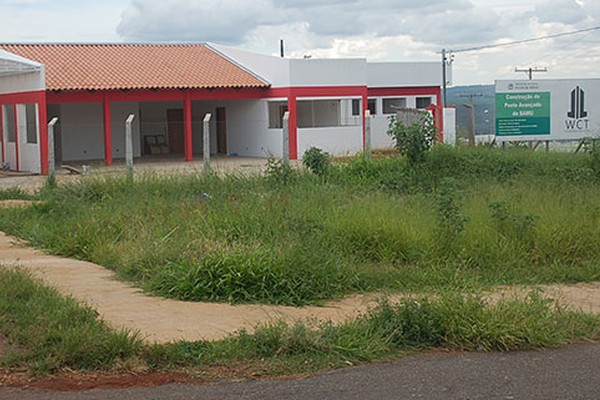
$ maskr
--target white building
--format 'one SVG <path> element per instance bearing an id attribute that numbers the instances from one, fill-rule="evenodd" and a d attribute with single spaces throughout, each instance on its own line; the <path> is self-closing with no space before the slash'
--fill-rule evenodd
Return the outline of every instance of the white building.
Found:
<path id="1" fill-rule="evenodd" d="M 16 170 L 48 173 L 47 119 L 58 116 L 54 146 L 57 159 L 63 161 L 103 160 L 110 166 L 113 158 L 124 158 L 124 121 L 129 114 L 134 114 L 134 156 L 141 157 L 179 155 L 189 161 L 202 152 L 202 121 L 206 113 L 211 113 L 211 152 L 232 155 L 264 157 L 269 155 L 280 156 L 282 152 L 282 117 L 285 111 L 290 111 L 290 155 L 294 160 L 313 145 L 335 155 L 352 154 L 363 150 L 365 130 L 364 110 L 371 110 L 372 142 L 375 148 L 392 146 L 391 139 L 386 135 L 389 115 L 395 114 L 397 108 L 433 108 L 439 131 L 443 128 L 442 114 L 437 106 L 441 101 L 441 69 L 438 63 L 370 63 L 363 59 L 290 59 L 267 56 L 213 44 L 180 45 L 94 44 L 0 44 L 0 136 L 3 162 Z"/>

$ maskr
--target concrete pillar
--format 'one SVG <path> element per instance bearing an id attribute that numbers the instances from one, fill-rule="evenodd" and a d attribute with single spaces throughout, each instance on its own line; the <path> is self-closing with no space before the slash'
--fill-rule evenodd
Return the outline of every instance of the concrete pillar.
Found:
<path id="1" fill-rule="evenodd" d="M 210 122 L 212 115 L 209 113 L 207 113 L 203 121 L 203 152 L 204 172 L 210 172 Z"/>
<path id="2" fill-rule="evenodd" d="M 133 177 L 133 151 L 132 128 L 132 124 L 135 117 L 135 114 L 130 114 L 125 122 L 126 126 L 125 143 L 126 151 L 126 159 L 127 173 L 128 177 Z"/>
<path id="3" fill-rule="evenodd" d="M 47 153 L 48 169 L 47 173 L 52 181 L 55 179 L 55 160 L 54 137 L 54 127 L 57 122 L 59 118 L 55 117 L 47 124 L 47 138 L 46 145 L 48 150 Z M 42 167 L 42 175 L 44 173 Z M 43 166 L 43 159 L 42 164 Z"/>
<path id="4" fill-rule="evenodd" d="M 367 161 L 371 160 L 371 115 L 369 110 L 368 109 L 364 111 L 363 116 L 364 114 L 365 127 L 364 148 L 365 160 Z"/>
<path id="5" fill-rule="evenodd" d="M 290 115 L 289 111 L 284 113 L 282 122 L 283 126 L 282 133 L 282 159 L 284 164 L 288 165 L 290 161 L 290 146 L 289 123 Z"/>
<path id="6" fill-rule="evenodd" d="M 288 98 L 289 125 L 289 155 L 291 160 L 298 160 L 298 144 L 297 111 L 297 98 L 294 94 L 290 94 Z"/>

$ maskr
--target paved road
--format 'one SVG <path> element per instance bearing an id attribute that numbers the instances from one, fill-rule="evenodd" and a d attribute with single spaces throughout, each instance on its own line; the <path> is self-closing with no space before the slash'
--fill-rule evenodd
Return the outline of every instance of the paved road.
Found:
<path id="1" fill-rule="evenodd" d="M 600 399 L 600 344 L 582 344 L 544 352 L 523 352 L 506 354 L 464 353 L 455 354 L 435 353 L 406 357 L 393 363 L 364 366 L 337 371 L 298 381 L 255 381 L 243 383 L 231 383 L 208 386 L 170 385 L 161 387 L 119 390 L 98 390 L 82 393 L 54 393 L 0 388 L 0 400 L 93 400 L 153 400 L 206 399 L 217 400 L 284 399 L 321 400 L 334 399 L 367 400 L 408 399 L 447 400 L 455 399 L 516 400 L 549 400 Z"/>

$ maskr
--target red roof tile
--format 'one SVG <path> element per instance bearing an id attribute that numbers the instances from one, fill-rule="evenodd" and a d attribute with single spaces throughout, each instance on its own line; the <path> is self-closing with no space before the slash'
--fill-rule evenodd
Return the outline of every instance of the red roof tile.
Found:
<path id="1" fill-rule="evenodd" d="M 192 45 L 98 44 L 0 44 L 0 48 L 10 52 L 45 65 L 47 90 L 106 90 L 129 89 L 206 89 L 229 88 L 265 88 L 269 85 L 207 46 L 198 44 Z"/>

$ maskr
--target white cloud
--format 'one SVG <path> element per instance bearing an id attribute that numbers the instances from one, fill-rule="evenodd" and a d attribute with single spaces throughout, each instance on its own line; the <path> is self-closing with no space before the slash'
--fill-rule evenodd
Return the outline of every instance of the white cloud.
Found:
<path id="1" fill-rule="evenodd" d="M 528 2 L 517 0 L 443 0 L 424 2 L 409 0 L 133 0 L 126 2 L 119 0 L 0 0 L 0 36 L 5 41 L 69 41 L 73 42 L 102 41 L 210 41 L 233 45 L 268 54 L 277 54 L 279 39 L 285 39 L 288 56 L 299 57 L 310 54 L 314 57 L 364 57 L 374 60 L 439 60 L 441 48 L 454 49 L 515 40 L 570 31 L 600 25 L 600 0 L 532 0 Z M 548 78 L 568 76 L 597 76 L 600 31 L 472 53 L 457 53 L 454 76 L 456 83 L 490 83 L 493 79 L 515 77 L 515 66 L 545 66 L 549 68 Z"/>

